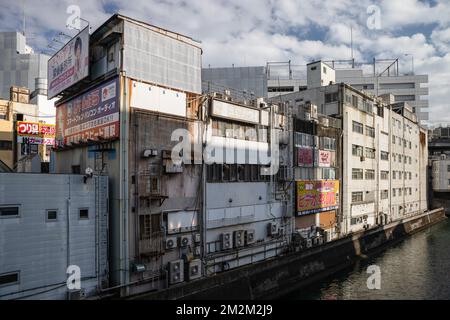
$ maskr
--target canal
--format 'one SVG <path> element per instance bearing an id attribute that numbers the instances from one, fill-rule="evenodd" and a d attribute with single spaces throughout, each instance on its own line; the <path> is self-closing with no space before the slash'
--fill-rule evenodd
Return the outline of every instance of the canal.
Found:
<path id="1" fill-rule="evenodd" d="M 330 300 L 344 300 L 349 299 L 353 300 L 364 299 L 406 299 L 410 300 L 421 299 L 450 299 L 450 221 L 447 220 L 411 236 L 375 256 L 357 261 L 353 266 L 317 283 L 293 293 L 286 297 L 287 299 Z M 380 289 L 368 289 L 367 281 L 371 274 L 367 273 L 368 267 L 373 265 L 378 266 L 380 273 Z"/>

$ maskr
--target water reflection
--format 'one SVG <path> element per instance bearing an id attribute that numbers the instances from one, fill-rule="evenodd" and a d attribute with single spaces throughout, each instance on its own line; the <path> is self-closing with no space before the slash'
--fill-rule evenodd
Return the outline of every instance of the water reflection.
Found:
<path id="1" fill-rule="evenodd" d="M 325 300 L 368 299 L 450 299 L 450 222 L 446 221 L 405 239 L 400 243 L 373 257 L 359 261 L 351 267 L 316 284 L 291 294 L 285 298 L 292 299 L 321 299 Z M 367 280 L 370 275 L 367 271 L 367 267 L 374 264 L 381 268 L 381 290 L 368 290 L 367 285 Z"/>

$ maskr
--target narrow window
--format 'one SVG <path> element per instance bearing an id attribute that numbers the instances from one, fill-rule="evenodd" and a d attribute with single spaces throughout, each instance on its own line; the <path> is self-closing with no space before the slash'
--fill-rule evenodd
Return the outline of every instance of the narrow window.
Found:
<path id="1" fill-rule="evenodd" d="M 89 210 L 85 208 L 84 209 L 80 209 L 79 212 L 79 219 L 89 219 Z"/>
<path id="2" fill-rule="evenodd" d="M 19 283 L 19 272 L 11 272 L 13 273 L 1 274 L 0 277 L 0 287 L 5 286 L 7 286 Z"/>
<path id="3" fill-rule="evenodd" d="M 53 221 L 57 221 L 57 210 L 47 210 L 46 215 L 46 221 L 50 222 Z"/>
<path id="4" fill-rule="evenodd" d="M 6 218 L 15 217 L 19 217 L 19 206 L 3 206 L 1 207 L 0 208 L 0 218 Z"/>

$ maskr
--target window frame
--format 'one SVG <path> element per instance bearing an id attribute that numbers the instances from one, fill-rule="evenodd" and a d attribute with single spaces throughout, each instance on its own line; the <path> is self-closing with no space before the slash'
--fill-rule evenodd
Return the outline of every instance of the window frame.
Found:
<path id="1" fill-rule="evenodd" d="M 0 278 L 4 276 L 8 276 L 10 275 L 17 274 L 17 281 L 9 283 L 5 283 L 1 284 L 0 282 L 0 288 L 4 288 L 4 287 L 16 285 L 20 284 L 20 272 L 18 269 L 17 271 L 13 271 L 0 274 Z"/>
<path id="2" fill-rule="evenodd" d="M 45 210 L 46 214 L 45 216 L 46 222 L 57 222 L 59 219 L 59 210 L 57 209 L 47 209 Z M 49 219 L 49 212 L 56 212 L 56 218 L 54 219 Z"/>
<path id="3" fill-rule="evenodd" d="M 21 216 L 21 205 L 15 204 L 7 204 L 3 205 L 0 205 L 0 219 L 13 219 L 20 218 Z M 1 209 L 3 208 L 17 208 L 17 215 L 2 215 L 1 213 Z"/>
<path id="4" fill-rule="evenodd" d="M 89 212 L 89 208 L 85 207 L 81 208 L 79 208 L 78 211 L 78 220 L 90 220 Z M 81 211 L 84 211 L 82 210 L 87 210 L 87 218 L 85 217 L 81 217 Z"/>

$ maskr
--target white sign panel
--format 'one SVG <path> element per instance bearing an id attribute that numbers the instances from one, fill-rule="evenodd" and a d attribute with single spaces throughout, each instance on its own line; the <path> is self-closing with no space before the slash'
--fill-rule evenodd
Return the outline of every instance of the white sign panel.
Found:
<path id="1" fill-rule="evenodd" d="M 89 27 L 87 27 L 72 39 L 48 61 L 48 98 L 50 99 L 56 96 L 64 90 L 83 79 L 89 75 Z"/>
<path id="2" fill-rule="evenodd" d="M 229 103 L 223 102 L 214 99 L 212 107 L 212 115 L 214 116 L 226 118 L 232 120 L 242 121 L 243 122 L 259 124 L 260 120 L 260 115 L 259 110 L 243 107 Z"/>

